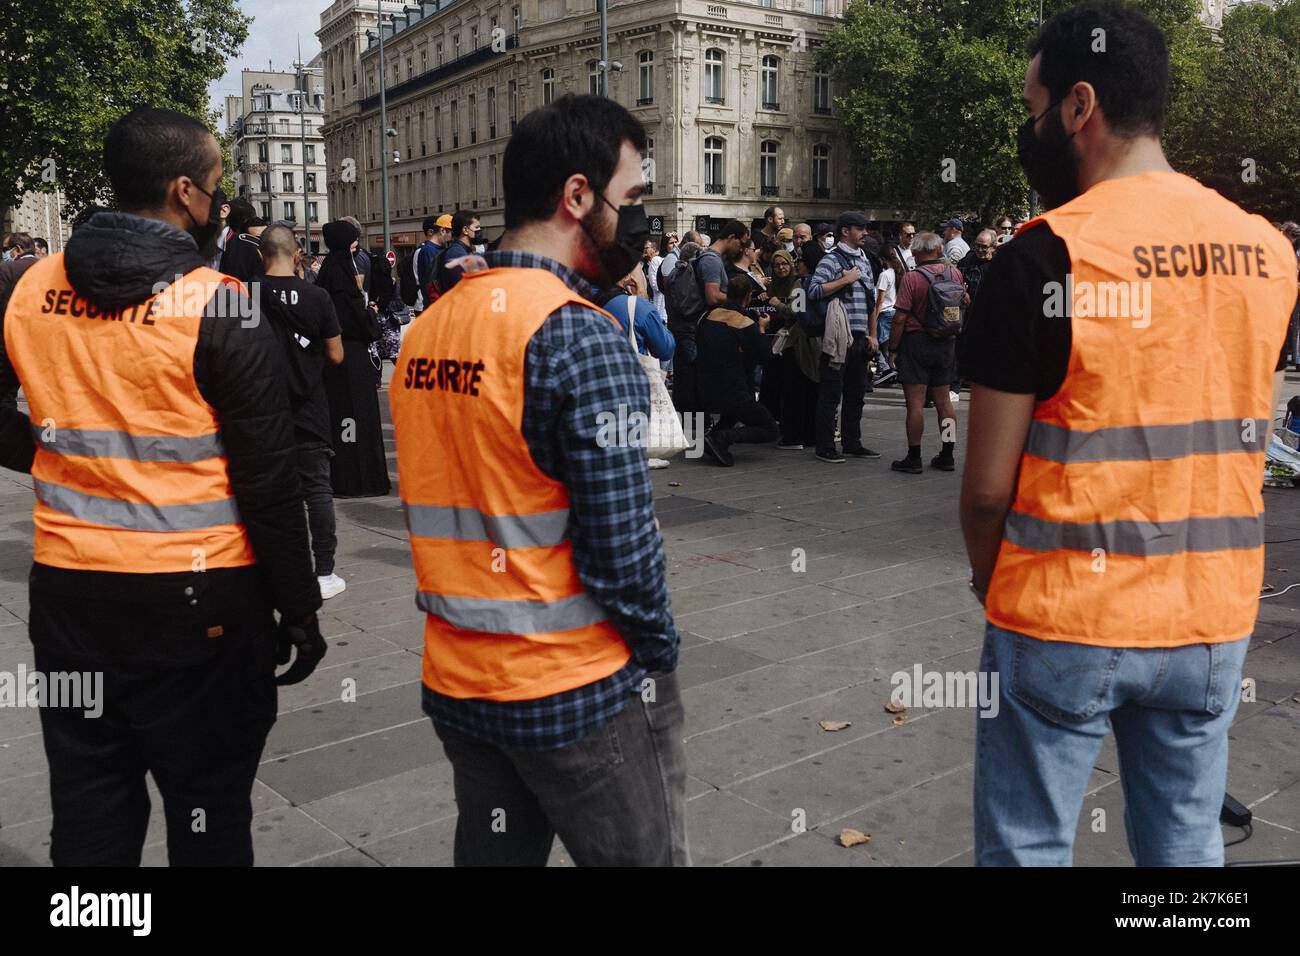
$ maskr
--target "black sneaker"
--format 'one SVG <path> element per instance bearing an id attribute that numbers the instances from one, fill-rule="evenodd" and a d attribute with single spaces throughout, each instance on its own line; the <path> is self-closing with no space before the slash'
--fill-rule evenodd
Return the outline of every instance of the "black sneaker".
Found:
<path id="1" fill-rule="evenodd" d="M 923 407 L 927 409 L 931 409 L 935 408 L 935 404 L 933 399 L 927 397 Z"/>
<path id="2" fill-rule="evenodd" d="M 882 457 L 880 453 L 864 446 L 854 449 L 844 449 L 845 455 L 863 459 L 878 459 Z"/>
<path id="3" fill-rule="evenodd" d="M 724 467 L 733 467 L 734 459 L 727 446 L 716 441 L 713 436 L 706 434 L 703 439 L 706 455 Z"/>
<path id="4" fill-rule="evenodd" d="M 899 460 L 893 461 L 891 465 L 892 470 L 912 474 L 922 474 L 924 469 L 919 459 L 914 460 L 909 458 Z"/>
<path id="5" fill-rule="evenodd" d="M 892 369 L 888 369 L 873 381 L 874 387 L 882 387 L 892 385 L 897 379 L 897 372 Z"/>
<path id="6" fill-rule="evenodd" d="M 843 455 L 834 450 L 828 451 L 817 450 L 815 456 L 818 460 L 829 463 L 843 463 L 847 460 Z"/>
<path id="7" fill-rule="evenodd" d="M 936 456 L 930 460 L 930 467 L 940 470 L 950 472 L 955 471 L 955 463 L 954 459 L 950 457 L 946 457 L 941 454 Z"/>

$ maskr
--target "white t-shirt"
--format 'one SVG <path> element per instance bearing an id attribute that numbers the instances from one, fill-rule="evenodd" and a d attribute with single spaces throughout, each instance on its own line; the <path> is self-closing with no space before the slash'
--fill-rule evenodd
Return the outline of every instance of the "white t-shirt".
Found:
<path id="1" fill-rule="evenodd" d="M 945 256 L 951 264 L 955 265 L 970 252 L 970 248 L 963 238 L 959 236 L 948 241 L 944 247 L 944 252 Z"/>
<path id="2" fill-rule="evenodd" d="M 894 270 L 890 268 L 884 268 L 877 280 L 877 294 L 881 307 L 882 312 L 893 310 L 896 298 L 897 288 L 897 281 Z"/>
<path id="3" fill-rule="evenodd" d="M 909 270 L 915 269 L 916 265 L 913 253 L 910 248 L 905 248 L 899 247 L 899 252 L 904 263 Z"/>

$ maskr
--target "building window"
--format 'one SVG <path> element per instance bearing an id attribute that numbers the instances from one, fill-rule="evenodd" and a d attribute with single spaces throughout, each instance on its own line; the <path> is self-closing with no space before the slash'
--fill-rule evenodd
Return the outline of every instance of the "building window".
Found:
<path id="1" fill-rule="evenodd" d="M 270 192 L 270 174 L 264 172 L 259 175 L 259 192 L 268 193 Z"/>
<path id="2" fill-rule="evenodd" d="M 518 111 L 518 85 L 516 80 L 510 80 L 508 86 L 508 103 L 510 126 L 510 131 L 513 132 L 517 121 Z"/>
<path id="3" fill-rule="evenodd" d="M 760 174 L 761 196 L 778 196 L 777 169 L 778 144 L 774 141 L 763 141 L 760 146 Z"/>
<path id="4" fill-rule="evenodd" d="M 470 94 L 468 97 L 469 142 L 472 144 L 476 143 L 477 131 L 476 127 L 477 121 L 477 103 L 475 94 Z"/>
<path id="5" fill-rule="evenodd" d="M 762 104 L 764 109 L 773 110 L 779 110 L 778 72 L 780 61 L 776 55 L 767 55 L 762 58 L 761 72 Z"/>
<path id="6" fill-rule="evenodd" d="M 811 0 L 811 7 L 813 15 L 826 15 L 826 0 Z"/>
<path id="7" fill-rule="evenodd" d="M 436 43 L 436 65 L 439 66 L 443 65 L 444 60 L 443 47 L 443 43 Z"/>
<path id="8" fill-rule="evenodd" d="M 268 221 L 272 218 L 271 213 L 271 204 L 268 200 L 260 203 L 261 209 L 261 219 Z"/>
<path id="9" fill-rule="evenodd" d="M 258 162 L 263 163 L 268 162 L 268 145 L 265 141 L 257 143 Z"/>
<path id="10" fill-rule="evenodd" d="M 489 138 L 496 138 L 497 112 L 497 99 L 495 93 L 495 87 L 487 88 L 488 119 L 489 131 Z"/>
<path id="11" fill-rule="evenodd" d="M 830 74 L 818 71 L 814 76 L 814 112 L 824 114 L 831 113 L 830 80 Z"/>
<path id="12" fill-rule="evenodd" d="M 292 144 L 281 144 L 281 162 L 288 163 L 293 163 L 293 155 Z"/>
<path id="13" fill-rule="evenodd" d="M 409 79 L 414 76 L 414 72 L 413 57 L 409 56 L 406 59 L 407 76 Z"/>
<path id="14" fill-rule="evenodd" d="M 420 53 L 421 67 L 421 73 L 427 72 L 427 48 L 423 48 Z"/>
<path id="15" fill-rule="evenodd" d="M 493 208 L 497 205 L 498 187 L 498 162 L 496 154 L 492 154 L 489 158 L 490 184 L 490 204 Z"/>
<path id="16" fill-rule="evenodd" d="M 470 182 L 471 208 L 477 208 L 478 199 L 479 193 L 478 189 L 477 166 L 477 159 L 470 160 Z"/>
<path id="17" fill-rule="evenodd" d="M 515 33 L 518 33 L 521 29 L 523 22 L 521 8 L 518 4 L 512 7 L 512 16 Z"/>
<path id="18" fill-rule="evenodd" d="M 829 183 L 830 179 L 829 167 L 830 153 L 830 147 L 826 144 L 817 144 L 813 150 L 812 182 L 814 198 L 828 199 L 830 195 Z"/>
<path id="19" fill-rule="evenodd" d="M 592 65 L 589 70 L 589 94 L 598 95 L 601 93 L 601 73 L 598 65 Z"/>
<path id="20" fill-rule="evenodd" d="M 709 48 L 705 54 L 705 73 L 704 78 L 705 98 L 707 103 L 720 104 L 725 103 L 725 91 L 723 66 L 724 62 L 724 54 L 722 50 L 717 48 Z"/>
<path id="21" fill-rule="evenodd" d="M 441 108 L 435 105 L 433 115 L 433 120 L 435 144 L 435 152 L 441 152 L 442 148 L 442 141 Z"/>
<path id="22" fill-rule="evenodd" d="M 759 5 L 763 7 L 772 8 L 774 5 L 773 0 L 759 0 Z"/>
<path id="23" fill-rule="evenodd" d="M 309 211 L 309 220 L 312 222 L 319 222 L 318 211 L 318 203 L 314 201 L 308 203 Z"/>
<path id="24" fill-rule="evenodd" d="M 307 192 L 317 192 L 317 178 L 316 173 L 312 172 L 305 173 L 306 186 Z"/>
<path id="25" fill-rule="evenodd" d="M 637 105 L 648 105 L 653 102 L 654 88 L 654 55 L 652 51 L 646 50 L 638 53 L 639 69 L 639 92 Z"/>
<path id="26" fill-rule="evenodd" d="M 461 52 L 460 50 L 461 46 L 461 41 L 460 34 L 458 31 L 453 37 L 453 59 L 459 59 Z"/>
<path id="27" fill-rule="evenodd" d="M 643 168 L 644 188 L 643 195 L 652 195 L 654 190 L 654 183 L 656 174 L 654 157 L 655 151 L 655 142 L 653 137 L 647 137 L 647 144 Z"/>
<path id="28" fill-rule="evenodd" d="M 316 163 L 315 155 L 315 145 L 305 145 L 305 152 L 304 163 L 311 165 Z"/>
<path id="29" fill-rule="evenodd" d="M 704 142 L 704 164 L 705 194 L 720 195 L 725 193 L 724 140 L 720 137 L 707 137 Z"/>
<path id="30" fill-rule="evenodd" d="M 451 130 L 452 148 L 458 148 L 459 132 L 458 113 L 456 100 L 451 100 L 449 110 L 449 119 Z"/>
<path id="31" fill-rule="evenodd" d="M 554 99 L 555 81 L 555 73 L 554 69 L 546 68 L 542 72 L 543 105 L 548 105 L 552 103 Z"/>
<path id="32" fill-rule="evenodd" d="M 283 202 L 283 219 L 290 221 L 296 221 L 295 209 L 296 205 L 295 202 L 289 201 Z"/>
<path id="33" fill-rule="evenodd" d="M 426 115 L 422 110 L 419 114 L 419 125 L 418 125 L 420 144 L 420 152 L 421 158 L 427 154 L 427 136 Z"/>
<path id="34" fill-rule="evenodd" d="M 411 133 L 411 116 L 404 117 L 404 140 L 406 144 L 407 155 L 407 159 L 413 158 L 413 143 Z"/>

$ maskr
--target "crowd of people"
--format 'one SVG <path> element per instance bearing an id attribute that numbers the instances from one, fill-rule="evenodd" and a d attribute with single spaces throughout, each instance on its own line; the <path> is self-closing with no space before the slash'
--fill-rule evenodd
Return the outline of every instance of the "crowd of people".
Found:
<path id="1" fill-rule="evenodd" d="M 907 454 L 891 466 L 899 472 L 922 473 L 920 453 L 924 408 L 935 408 L 945 435 L 962 387 L 956 348 L 964 315 L 996 253 L 1021 224 L 1000 216 L 989 228 L 968 228 L 961 219 L 947 219 L 932 233 L 918 233 L 913 222 L 879 223 L 850 210 L 831 222 L 787 224 L 783 209 L 773 206 L 751 225 L 733 219 L 711 237 L 694 230 L 645 243 L 639 266 L 628 280 L 673 337 L 675 351 L 667 365 L 677 411 L 709 413 L 711 423 L 703 440 L 706 457 L 721 465 L 734 465 L 731 444 L 776 442 L 782 451 L 812 449 L 817 460 L 828 463 L 882 457 L 862 442 L 861 423 L 866 394 L 877 388 L 902 387 L 907 406 Z M 739 315 L 755 330 L 742 344 L 716 333 L 718 322 L 738 330 Z M 946 438 L 930 465 L 943 470 L 955 470 L 954 441 Z M 958 300 L 949 304 L 950 321 L 929 321 L 945 294 Z M 742 278 L 735 295 L 729 289 Z"/>

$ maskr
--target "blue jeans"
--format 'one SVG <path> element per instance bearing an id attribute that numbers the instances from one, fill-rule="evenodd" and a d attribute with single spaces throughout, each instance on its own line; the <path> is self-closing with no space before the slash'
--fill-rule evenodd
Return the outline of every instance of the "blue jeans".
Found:
<path id="1" fill-rule="evenodd" d="M 1229 729 L 1240 698 L 1241 672 L 1249 640 L 1169 648 L 1112 648 L 1035 639 L 988 624 L 980 670 L 999 676 L 997 716 L 978 719 L 974 785 L 975 859 L 976 865 L 1071 865 L 1073 840 L 1088 780 L 1108 728 L 1115 732 L 1125 804 L 1125 820 L 1130 851 L 1139 866 L 1222 866 L 1224 855 L 1219 816 L 1226 785 Z"/>
<path id="2" fill-rule="evenodd" d="M 895 315 L 895 309 L 881 310 L 877 322 L 877 336 L 880 347 L 876 359 L 878 374 L 882 374 L 887 370 L 892 368 L 888 356 L 886 347 L 891 335 L 893 319 Z"/>

